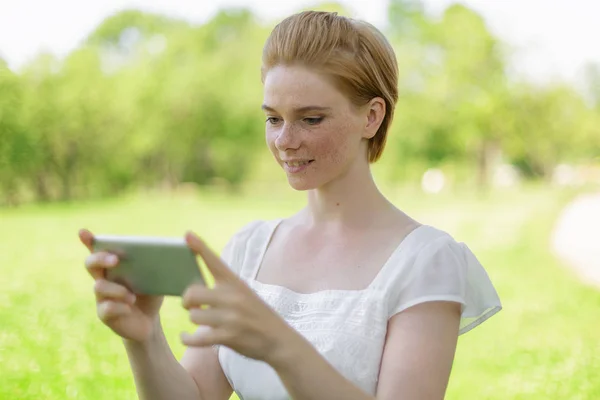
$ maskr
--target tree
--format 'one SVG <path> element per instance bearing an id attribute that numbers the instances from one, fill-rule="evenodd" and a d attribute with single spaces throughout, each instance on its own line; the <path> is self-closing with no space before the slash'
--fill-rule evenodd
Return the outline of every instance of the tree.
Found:
<path id="1" fill-rule="evenodd" d="M 12 72 L 4 61 L 0 59 L 0 192 L 6 204 L 15 205 L 20 202 L 19 194 L 22 188 L 20 183 L 26 175 L 30 167 L 30 158 L 32 151 L 32 141 L 25 130 L 20 118 L 23 106 L 23 88 L 18 76 Z"/>
<path id="2" fill-rule="evenodd" d="M 582 158 L 586 156 L 590 148 L 592 135 L 599 133 L 592 123 L 592 114 L 580 95 L 571 87 L 561 84 L 556 84 L 552 86 L 540 87 L 524 84 L 513 91 L 513 101 L 509 109 L 512 116 L 512 129 L 511 136 L 507 138 L 505 147 L 508 157 L 526 174 L 532 177 L 549 179 L 554 168 L 558 163 Z"/>

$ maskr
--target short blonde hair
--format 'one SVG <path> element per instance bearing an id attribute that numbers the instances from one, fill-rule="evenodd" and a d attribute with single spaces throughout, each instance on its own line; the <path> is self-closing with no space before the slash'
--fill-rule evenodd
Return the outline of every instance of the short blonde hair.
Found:
<path id="1" fill-rule="evenodd" d="M 341 90 L 347 95 L 352 103 L 358 106 L 365 104 L 375 97 L 383 97 L 386 107 L 386 113 L 380 127 L 368 144 L 368 158 L 371 163 L 379 159 L 384 149 L 388 130 L 391 124 L 398 95 L 398 68 L 395 53 L 389 42 L 379 30 L 369 23 L 341 16 L 335 12 L 305 11 L 286 18 L 275 27 L 266 41 L 263 51 L 261 75 L 263 83 L 267 72 L 276 65 L 292 65 L 297 64 L 316 69 L 332 77 Z"/>

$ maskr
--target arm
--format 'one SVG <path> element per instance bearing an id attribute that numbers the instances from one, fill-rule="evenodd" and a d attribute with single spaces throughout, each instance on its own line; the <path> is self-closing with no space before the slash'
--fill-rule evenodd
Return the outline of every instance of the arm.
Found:
<path id="1" fill-rule="evenodd" d="M 187 237 L 189 246 L 196 254 L 200 255 L 215 279 L 214 287 L 209 289 L 199 284 L 191 285 L 183 296 L 183 306 L 189 310 L 191 322 L 207 328 L 192 334 L 182 333 L 182 342 L 188 346 L 200 349 L 218 345 L 224 345 L 244 356 L 266 362 L 276 371 L 291 397 L 297 400 L 318 400 L 330 398 L 352 400 L 375 399 L 347 380 L 329 364 L 305 338 L 291 327 L 226 266 L 198 237 L 190 233 Z M 461 304 L 453 301 L 430 301 L 410 307 L 394 315 L 388 323 L 388 332 L 381 367 L 377 399 L 428 400 L 437 400 L 443 397 L 446 388 L 455 351 L 461 316 Z M 413 301 L 423 297 L 408 296 Z"/>
<path id="2" fill-rule="evenodd" d="M 182 400 L 199 400 L 228 399 L 232 392 L 220 369 L 216 355 L 212 349 L 194 349 L 192 354 L 185 354 L 180 364 L 176 359 L 172 352 L 166 339 L 159 320 L 156 321 L 157 325 L 151 337 L 145 342 L 139 342 L 124 340 L 125 346 L 132 370 L 139 398 L 145 400 L 177 399 Z"/>
<path id="3" fill-rule="evenodd" d="M 408 400 L 436 400 L 443 399 L 455 353 L 460 317 L 460 307 L 459 303 L 441 302 L 429 302 L 412 307 L 396 315 L 390 320 L 380 373 L 376 399 L 387 400 L 397 399 Z M 347 380 L 340 374 L 308 343 L 298 339 L 295 346 L 290 346 L 269 363 L 276 370 L 291 397 L 296 400 L 312 400 L 328 398 L 341 398 L 349 400 L 359 400 L 374 399 Z"/>
<path id="4" fill-rule="evenodd" d="M 439 400 L 444 398 L 454 359 L 458 336 L 461 310 L 461 304 L 452 302 L 435 301 L 416 305 L 392 317 L 388 325 L 388 333 L 381 366 L 377 392 L 380 399 L 394 399 L 399 398 L 413 400 Z"/>
<path id="5" fill-rule="evenodd" d="M 136 296 L 124 286 L 104 279 L 106 270 L 115 267 L 119 261 L 110 258 L 108 253 L 93 251 L 93 234 L 83 228 L 79 233 L 79 239 L 91 253 L 85 260 L 86 269 L 94 279 L 94 290 L 96 298 L 96 311 L 100 320 L 114 332 L 122 338 L 127 353 L 139 398 L 146 400 L 171 399 L 175 398 L 185 400 L 227 399 L 232 391 L 221 370 L 216 353 L 213 349 L 189 349 L 180 364 L 175 358 L 164 335 L 160 320 L 159 311 L 163 302 L 163 296 Z"/>
<path id="6" fill-rule="evenodd" d="M 202 400 L 227 400 L 231 397 L 233 390 L 222 370 L 218 357 L 218 351 L 216 347 L 206 347 L 202 348 L 194 347 L 188 347 L 181 360 L 181 363 L 190 374 L 200 389 Z M 197 331 L 201 331 L 204 327 L 199 327 Z"/>

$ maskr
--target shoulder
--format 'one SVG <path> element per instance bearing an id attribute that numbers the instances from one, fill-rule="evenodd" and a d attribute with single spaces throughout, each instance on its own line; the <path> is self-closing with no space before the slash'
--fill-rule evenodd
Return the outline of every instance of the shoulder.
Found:
<path id="1" fill-rule="evenodd" d="M 392 267 L 386 282 L 388 286 L 388 309 L 390 317 L 420 303 L 435 301 L 447 301 L 460 303 L 462 307 L 461 333 L 466 332 L 500 310 L 501 306 L 498 295 L 485 269 L 478 259 L 464 242 L 459 242 L 449 233 L 431 226 L 424 225 L 411 233 L 404 249 L 399 254 Z"/>
<path id="2" fill-rule="evenodd" d="M 452 273 L 456 274 L 463 264 L 460 259 L 461 245 L 452 235 L 445 231 L 429 225 L 419 225 L 406 235 L 384 266 L 382 283 L 391 291 L 390 296 L 398 296 L 404 291 L 409 289 L 419 277 L 430 277 L 441 276 L 443 271 L 453 269 Z"/>
<path id="3" fill-rule="evenodd" d="M 463 251 L 464 243 L 456 239 L 453 235 L 446 231 L 429 225 L 423 225 L 420 234 L 416 248 L 418 249 L 417 256 L 422 258 L 434 255 L 449 257 Z"/>
<path id="4" fill-rule="evenodd" d="M 259 238 L 267 239 L 278 224 L 284 220 L 280 219 L 275 219 L 271 220 L 254 220 L 244 225 L 232 235 L 229 241 L 230 243 L 245 244 L 250 240 L 253 240 Z"/>
<path id="5" fill-rule="evenodd" d="M 254 220 L 244 225 L 231 236 L 222 251 L 221 258 L 235 271 L 239 273 L 243 262 L 249 249 L 260 250 L 263 244 L 266 245 L 270 237 L 272 232 L 280 220 Z"/>
<path id="6" fill-rule="evenodd" d="M 432 255 L 441 253 L 446 254 L 458 248 L 462 245 L 448 232 L 430 225 L 419 225 L 406 236 L 400 246 L 403 254 L 407 262 L 411 262 L 432 256 Z"/>
<path id="7" fill-rule="evenodd" d="M 448 232 L 430 225 L 420 225 L 407 235 L 391 258 L 387 273 L 390 283 L 395 281 L 395 285 L 410 286 L 419 276 L 432 277 L 441 277 L 446 270 L 456 276 L 466 266 L 465 253 L 466 244 L 458 241 Z"/>
<path id="8" fill-rule="evenodd" d="M 234 233 L 230 239 L 230 241 L 243 241 L 249 239 L 252 234 L 260 227 L 269 222 L 265 220 L 254 220 L 243 225 Z"/>

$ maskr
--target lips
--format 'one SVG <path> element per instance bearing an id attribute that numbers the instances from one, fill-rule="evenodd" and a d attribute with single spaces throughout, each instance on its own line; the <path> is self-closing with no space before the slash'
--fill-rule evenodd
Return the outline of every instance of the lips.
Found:
<path id="1" fill-rule="evenodd" d="M 284 162 L 289 166 L 294 167 L 298 167 L 306 165 L 307 165 L 313 160 L 304 160 L 302 161 L 290 161 Z"/>
<path id="2" fill-rule="evenodd" d="M 289 160 L 287 161 L 283 161 L 283 165 L 285 170 L 289 173 L 294 174 L 299 173 L 305 170 L 308 166 L 314 162 L 314 160 Z"/>

